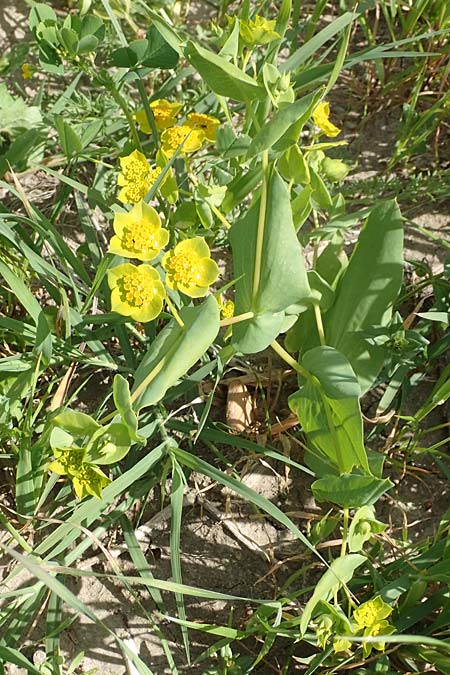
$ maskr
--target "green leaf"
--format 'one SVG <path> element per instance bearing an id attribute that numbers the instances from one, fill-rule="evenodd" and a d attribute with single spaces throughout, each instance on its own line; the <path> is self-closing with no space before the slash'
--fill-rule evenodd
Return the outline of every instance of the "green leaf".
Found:
<path id="1" fill-rule="evenodd" d="M 344 354 L 348 359 L 358 378 L 363 393 L 370 388 L 383 364 L 385 356 L 382 347 L 369 345 L 361 333 L 374 325 L 387 325 L 392 315 L 393 304 L 398 295 L 402 280 L 403 258 L 403 229 L 401 215 L 395 200 L 389 200 L 381 203 L 372 210 L 362 229 L 348 265 L 337 286 L 335 303 L 324 318 L 325 335 L 328 343 Z"/>
<path id="2" fill-rule="evenodd" d="M 57 24 L 57 18 L 56 14 L 53 9 L 49 6 L 43 3 L 35 3 L 30 11 L 29 20 L 29 24 L 30 30 L 34 32 L 38 25 L 42 22 L 52 23 Z"/>
<path id="3" fill-rule="evenodd" d="M 311 487 L 315 498 L 319 501 L 328 501 L 345 508 L 356 508 L 364 506 L 369 506 L 375 503 L 385 492 L 393 487 L 393 483 L 388 479 L 380 479 L 372 476 L 353 474 L 341 474 L 340 476 L 332 475 L 326 475 L 313 483 Z"/>
<path id="4" fill-rule="evenodd" d="M 128 46 L 116 49 L 111 55 L 111 62 L 118 67 L 128 68 L 132 69 L 143 62 L 144 59 L 149 47 L 148 41 L 144 39 L 132 41 Z"/>
<path id="5" fill-rule="evenodd" d="M 349 554 L 340 557 L 332 562 L 329 568 L 320 579 L 316 586 L 312 596 L 306 605 L 303 611 L 300 623 L 300 628 L 302 636 L 306 632 L 309 622 L 317 605 L 321 600 L 327 602 L 340 588 L 348 583 L 352 578 L 356 569 L 366 561 L 365 557 L 359 554 Z"/>
<path id="6" fill-rule="evenodd" d="M 42 354 L 43 358 L 46 363 L 50 360 L 52 352 L 52 336 L 45 316 L 38 301 L 20 278 L 16 276 L 2 260 L 0 260 L 0 274 L 18 300 L 29 314 L 33 320 L 37 329 L 36 334 L 36 340 L 34 350 L 36 354 Z"/>
<path id="7" fill-rule="evenodd" d="M 168 69 L 175 68 L 179 59 L 179 55 L 177 51 L 173 49 L 163 36 L 153 24 L 149 29 L 146 36 L 148 43 L 148 48 L 143 60 L 142 61 L 142 65 L 153 68 Z"/>
<path id="8" fill-rule="evenodd" d="M 266 97 L 265 89 L 259 85 L 256 81 L 226 59 L 210 51 L 198 46 L 192 42 L 188 42 L 185 52 L 185 56 L 189 60 L 212 90 L 217 94 L 228 97 L 238 101 L 251 102 L 256 98 L 261 100 Z"/>
<path id="9" fill-rule="evenodd" d="M 132 407 L 129 385 L 126 379 L 119 374 L 114 376 L 113 387 L 113 396 L 116 407 L 121 417 L 123 422 L 127 427 L 131 439 L 139 443 L 144 443 L 146 439 L 138 434 L 138 419 Z"/>
<path id="10" fill-rule="evenodd" d="M 42 123 L 42 116 L 40 110 L 37 106 L 28 106 L 22 98 L 11 96 L 8 92 L 6 84 L 0 83 L 0 133 L 5 134 L 12 138 L 16 138 L 26 130 L 34 128 Z"/>
<path id="11" fill-rule="evenodd" d="M 247 152 L 246 159 L 248 160 L 267 149 L 272 148 L 294 124 L 295 126 L 295 133 L 291 135 L 287 147 L 297 142 L 298 138 L 305 123 L 311 115 L 313 110 L 321 96 L 322 92 L 320 91 L 308 95 L 297 101 L 275 111 L 271 119 L 262 128 L 253 139 Z"/>
<path id="12" fill-rule="evenodd" d="M 174 319 L 160 332 L 152 344 L 135 373 L 135 381 L 132 390 L 132 401 L 136 410 L 156 403 L 162 399 L 168 389 L 176 383 L 203 355 L 213 342 L 219 330 L 219 309 L 218 304 L 214 297 L 210 296 L 200 306 L 183 308 L 180 312 L 180 316 L 184 324 L 182 328 Z"/>
<path id="13" fill-rule="evenodd" d="M 61 412 L 52 419 L 52 426 L 63 430 L 69 434 L 74 438 L 83 438 L 91 435 L 97 431 L 101 426 L 90 416 L 84 413 L 67 409 Z"/>
<path id="14" fill-rule="evenodd" d="M 368 462 L 363 440 L 363 426 L 359 402 L 360 390 L 357 378 L 345 356 L 330 346 L 320 346 L 305 353 L 301 364 L 311 375 L 303 386 L 289 398 L 289 405 L 298 416 L 311 447 L 320 455 L 325 455 L 341 473 L 350 472 L 354 466 L 358 466 L 370 474 Z"/>
<path id="15" fill-rule="evenodd" d="M 106 427 L 102 427 L 95 432 L 86 447 L 86 461 L 98 465 L 105 465 L 114 463 L 119 461 L 125 457 L 129 450 L 131 441 L 128 429 L 126 425 L 118 422 L 113 422 Z"/>
<path id="16" fill-rule="evenodd" d="M 237 324 L 233 329 L 233 339 L 238 350 L 248 354 L 260 351 L 266 347 L 277 337 L 284 320 L 284 311 L 291 305 L 304 302 L 311 297 L 302 249 L 295 232 L 292 217 L 289 190 L 277 172 L 273 171 L 268 180 L 266 209 L 260 218 L 261 197 L 250 209 L 247 214 L 231 228 L 229 236 L 233 251 L 234 275 L 238 280 L 236 284 L 236 315 L 248 312 L 254 312 L 254 318 Z M 260 258 L 259 278 L 256 280 L 259 254 Z M 262 243 L 260 254 L 258 252 L 258 236 Z"/>
<path id="17" fill-rule="evenodd" d="M 77 155 L 82 149 L 82 144 L 80 139 L 76 133 L 69 124 L 65 121 L 61 115 L 55 115 L 55 127 L 58 133 L 61 145 L 66 156 L 69 160 L 73 155 Z"/>

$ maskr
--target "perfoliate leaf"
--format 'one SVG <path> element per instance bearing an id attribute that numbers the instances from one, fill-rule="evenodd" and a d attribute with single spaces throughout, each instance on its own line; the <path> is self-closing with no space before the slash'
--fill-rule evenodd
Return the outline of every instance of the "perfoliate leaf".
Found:
<path id="1" fill-rule="evenodd" d="M 260 351 L 269 345 L 277 336 L 284 321 L 284 312 L 290 305 L 306 303 L 311 299 L 311 295 L 301 246 L 297 238 L 293 224 L 289 191 L 277 172 L 273 171 L 268 179 L 266 208 L 262 218 L 260 215 L 261 198 L 251 207 L 247 214 L 232 227 L 229 235 L 233 251 L 234 275 L 238 279 L 236 286 L 235 315 L 253 311 L 254 317 L 235 326 L 233 330 L 233 340 L 238 350 L 247 353 Z M 254 278 L 258 270 L 258 241 L 262 241 L 258 279 Z"/>

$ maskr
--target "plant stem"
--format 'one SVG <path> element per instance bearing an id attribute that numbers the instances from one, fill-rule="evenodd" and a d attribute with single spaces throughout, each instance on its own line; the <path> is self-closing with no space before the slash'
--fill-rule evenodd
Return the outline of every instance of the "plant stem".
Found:
<path id="1" fill-rule="evenodd" d="M 118 90 L 113 83 L 109 83 L 109 89 L 111 94 L 118 105 L 119 105 L 127 119 L 134 142 L 137 149 L 142 152 L 142 148 L 140 140 L 136 126 L 132 116 L 125 101 Z"/>
<path id="2" fill-rule="evenodd" d="M 270 345 L 277 354 L 281 358 L 289 365 L 306 379 L 311 380 L 312 378 L 311 373 L 304 368 L 275 340 Z"/>
<path id="3" fill-rule="evenodd" d="M 265 150 L 262 154 L 263 179 L 260 203 L 256 244 L 255 265 L 254 270 L 252 295 L 254 299 L 257 293 L 260 281 L 262 265 L 262 259 L 265 225 L 267 201 L 268 192 L 267 185 L 268 155 L 268 150 Z"/>
<path id="4" fill-rule="evenodd" d="M 327 343 L 326 342 L 322 317 L 319 305 L 315 303 L 314 306 L 314 311 L 317 328 L 321 345 L 323 346 Z"/>
<path id="5" fill-rule="evenodd" d="M 177 310 L 172 302 L 168 296 L 166 296 L 166 303 L 178 324 L 179 324 L 181 328 L 182 328 L 186 327 L 180 316 Z"/>
<path id="6" fill-rule="evenodd" d="M 343 512 L 343 528 L 342 537 L 341 554 L 340 552 L 341 557 L 346 554 L 348 534 L 349 516 L 349 509 L 344 507 Z"/>
<path id="7" fill-rule="evenodd" d="M 137 82 L 137 86 L 143 105 L 147 120 L 152 131 L 153 140 L 155 145 L 155 149 L 158 150 L 159 144 L 158 132 L 153 112 L 150 107 L 144 85 L 140 76 Z"/>
<path id="8" fill-rule="evenodd" d="M 221 327 L 225 327 L 234 324 L 247 320 L 248 320 L 254 317 L 254 313 L 250 311 L 242 314 L 227 318 L 220 321 L 220 325 Z"/>

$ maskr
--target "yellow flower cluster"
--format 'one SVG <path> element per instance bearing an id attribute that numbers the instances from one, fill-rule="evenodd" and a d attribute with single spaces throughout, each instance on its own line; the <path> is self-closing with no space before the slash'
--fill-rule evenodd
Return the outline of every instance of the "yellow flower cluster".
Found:
<path id="1" fill-rule="evenodd" d="M 144 323 L 152 320 L 158 316 L 162 309 L 166 291 L 158 271 L 147 263 L 158 257 L 169 241 L 169 232 L 161 226 L 161 220 L 155 209 L 141 200 L 128 212 L 116 213 L 113 222 L 114 234 L 110 241 L 109 252 L 126 258 L 137 259 L 145 263 L 138 266 L 128 263 L 117 265 L 108 271 L 108 281 L 111 291 L 111 310 Z M 178 290 L 191 297 L 200 297 L 206 295 L 209 286 L 217 280 L 219 273 L 218 266 L 210 257 L 210 250 L 203 237 L 195 237 L 181 242 L 163 255 L 162 266 L 166 273 L 166 286 L 172 290 Z"/>
<path id="2" fill-rule="evenodd" d="M 85 461 L 86 450 L 83 448 L 71 448 L 54 449 L 55 460 L 49 464 L 49 470 L 62 475 L 66 475 L 71 479 L 76 495 L 80 499 L 90 495 L 101 498 L 102 489 L 112 481 L 95 465 Z"/>
<path id="3" fill-rule="evenodd" d="M 220 121 L 216 118 L 202 113 L 188 113 L 185 123 L 177 126 L 177 116 L 183 105 L 179 103 L 170 102 L 165 99 L 158 99 L 149 104 L 150 108 L 155 120 L 156 128 L 162 132 L 161 136 L 162 148 L 167 157 L 172 156 L 181 145 L 181 154 L 192 153 L 201 148 L 205 141 L 214 142 Z M 152 133 L 145 109 L 140 109 L 135 113 L 134 118 L 138 123 L 142 132 L 148 134 Z"/>
<path id="4" fill-rule="evenodd" d="M 156 259 L 169 242 L 169 231 L 162 227 L 159 214 L 143 200 L 162 172 L 161 166 L 152 167 L 142 152 L 135 150 L 130 155 L 120 158 L 120 171 L 117 181 L 120 188 L 118 199 L 125 204 L 134 204 L 129 211 L 116 213 L 113 224 L 114 234 L 111 239 L 108 252 L 126 258 L 139 260 L 144 264 L 136 265 L 128 262 L 115 266 L 108 271 L 108 281 L 111 292 L 111 307 L 113 311 L 144 323 L 154 319 L 161 313 L 166 294 L 166 288 L 183 293 L 193 298 L 204 297 L 219 275 L 218 265 L 211 259 L 209 247 L 203 237 L 196 237 L 182 241 L 162 256 L 161 265 L 165 273 L 165 286 L 158 271 L 148 263 Z M 162 152 L 157 152 L 157 164 L 162 164 L 179 149 L 182 154 L 191 153 L 201 148 L 205 141 L 214 142 L 220 121 L 212 116 L 200 113 L 190 113 L 183 124 L 177 124 L 177 116 L 183 105 L 162 99 L 158 99 L 149 104 L 157 128 L 161 133 Z M 142 132 L 150 134 L 152 130 L 145 110 L 141 109 L 133 115 Z M 161 182 L 161 188 L 171 180 L 169 171 Z"/>

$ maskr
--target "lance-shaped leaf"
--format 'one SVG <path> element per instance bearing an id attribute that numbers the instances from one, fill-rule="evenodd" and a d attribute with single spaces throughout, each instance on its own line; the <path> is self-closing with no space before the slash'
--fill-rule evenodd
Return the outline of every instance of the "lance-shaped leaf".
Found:
<path id="1" fill-rule="evenodd" d="M 321 96 L 322 92 L 317 92 L 306 96 L 295 102 L 276 110 L 268 123 L 263 126 L 253 139 L 247 152 L 246 160 L 248 160 L 267 149 L 272 148 L 278 141 L 282 140 L 287 131 L 294 127 L 289 135 L 284 140 L 278 149 L 285 149 L 296 142 L 305 123 L 311 115 L 313 110 Z"/>
<path id="2" fill-rule="evenodd" d="M 220 324 L 219 307 L 214 297 L 210 296 L 201 305 L 182 309 L 180 313 L 184 326 L 182 327 L 173 319 L 159 334 L 152 344 L 135 373 L 135 380 L 131 395 L 131 399 L 136 410 L 155 404 L 162 399 L 168 389 L 193 366 L 206 351 L 214 340 L 219 330 Z"/>
<path id="3" fill-rule="evenodd" d="M 289 306 L 305 303 L 305 309 L 312 296 L 310 290 L 301 246 L 297 238 L 293 223 L 289 192 L 282 178 L 274 170 L 268 180 L 266 205 L 261 214 L 261 197 L 250 209 L 247 214 L 232 227 L 229 235 L 233 251 L 234 275 L 238 280 L 236 284 L 236 315 L 251 312 L 255 315 L 252 319 L 237 324 L 233 329 L 233 337 L 237 349 L 245 353 L 254 353 L 267 347 L 277 336 L 284 322 L 284 312 Z"/>
<path id="4" fill-rule="evenodd" d="M 185 56 L 197 70 L 201 76 L 216 94 L 228 97 L 238 101 L 249 102 L 255 99 L 264 99 L 267 95 L 265 89 L 261 86 L 252 78 L 226 59 L 210 51 L 198 46 L 192 42 L 189 42 L 185 50 Z"/>
<path id="5" fill-rule="evenodd" d="M 132 407 L 129 385 L 126 379 L 119 374 L 114 377 L 113 386 L 113 396 L 116 407 L 121 417 L 122 421 L 126 426 L 131 439 L 139 443 L 145 443 L 145 438 L 139 435 L 138 430 L 138 419 L 136 414 Z"/>
<path id="6" fill-rule="evenodd" d="M 398 295 L 402 280 L 403 256 L 403 229 L 401 215 L 395 200 L 389 200 L 380 204 L 372 210 L 362 229 L 346 270 L 341 277 L 336 290 L 336 300 L 324 318 L 325 334 L 328 343 L 346 355 L 357 375 L 363 393 L 369 389 L 382 366 L 384 359 L 384 353 L 381 347 L 369 345 L 362 333 L 372 326 L 387 325 L 392 315 L 393 304 Z"/>
<path id="7" fill-rule="evenodd" d="M 342 556 L 334 560 L 316 585 L 312 596 L 306 605 L 303 611 L 300 623 L 301 634 L 304 634 L 315 609 L 320 601 L 327 601 L 343 586 L 349 582 L 352 578 L 356 569 L 363 564 L 366 560 L 365 556 L 355 553 Z"/>
<path id="8" fill-rule="evenodd" d="M 321 346 L 307 352 L 302 361 L 302 366 L 311 375 L 304 385 L 289 398 L 289 405 L 297 415 L 307 437 L 309 446 L 321 456 L 325 456 L 340 473 L 349 473 L 355 465 L 360 467 L 370 475 L 370 471 L 363 441 L 363 425 L 359 403 L 360 389 L 357 378 L 345 356 L 331 347 Z"/>

